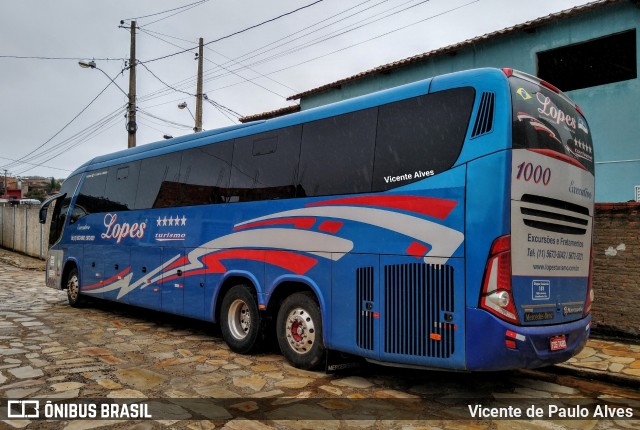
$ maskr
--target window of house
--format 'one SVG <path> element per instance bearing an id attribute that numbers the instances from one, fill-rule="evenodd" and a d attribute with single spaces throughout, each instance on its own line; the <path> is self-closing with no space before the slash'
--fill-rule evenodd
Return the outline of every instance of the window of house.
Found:
<path id="1" fill-rule="evenodd" d="M 636 39 L 636 30 L 635 29 L 579 43 L 573 44 L 537 53 L 538 69 L 538 77 L 551 83 L 563 91 L 568 91 L 608 84 L 637 78 Z"/>

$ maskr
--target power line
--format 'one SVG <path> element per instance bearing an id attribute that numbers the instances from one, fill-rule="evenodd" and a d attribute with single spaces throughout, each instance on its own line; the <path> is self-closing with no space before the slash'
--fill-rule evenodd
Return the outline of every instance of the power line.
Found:
<path id="1" fill-rule="evenodd" d="M 285 13 L 273 18 L 269 19 L 235 32 L 211 41 L 203 45 L 207 45 L 221 41 L 239 34 L 243 33 L 279 19 L 315 5 L 325 0 L 319 0 L 307 5 Z M 143 63 L 148 63 L 172 57 L 183 53 L 192 51 L 194 49 L 198 48 L 198 44 L 192 48 L 182 50 L 174 53 L 159 57 L 149 60 L 144 61 Z"/>
<path id="2" fill-rule="evenodd" d="M 67 169 L 50 166 L 42 164 L 28 163 L 23 162 L 22 164 L 26 164 L 31 165 L 35 167 L 45 167 L 51 169 L 69 172 L 72 170 L 68 169 Z M 17 160 L 5 157 L 0 157 L 0 159 L 2 159 L 12 161 L 19 161 Z"/>
<path id="3" fill-rule="evenodd" d="M 410 24 L 400 27 L 394 29 L 364 40 L 332 51 L 295 64 L 290 66 L 284 67 L 277 70 L 266 73 L 267 75 L 271 75 L 277 73 L 332 55 L 352 48 L 382 37 L 435 18 L 471 5 L 471 4 L 479 2 L 481 0 L 475 0 L 462 5 L 428 17 L 414 22 Z M 275 54 L 271 57 L 266 58 L 249 64 L 249 66 L 253 66 L 265 63 L 281 57 L 293 53 L 310 46 L 308 45 L 298 49 L 292 49 L 284 53 Z M 226 86 L 211 90 L 214 91 L 229 87 L 236 84 Z M 211 79 L 225 76 L 225 74 L 215 76 Z M 334 35 L 329 38 L 337 37 L 339 35 Z M 346 33 L 352 30 L 348 30 L 340 34 Z M 328 40 L 329 39 L 314 43 L 315 44 Z"/>
<path id="4" fill-rule="evenodd" d="M 149 23 L 145 24 L 145 26 L 148 26 L 164 20 L 179 14 L 187 11 L 201 5 L 201 4 L 205 3 L 210 0 L 204 0 L 185 9 L 174 13 L 165 17 L 161 18 L 158 19 Z"/>
<path id="5" fill-rule="evenodd" d="M 225 70 L 230 73 L 235 75 L 242 79 L 248 83 L 251 83 L 273 94 L 283 98 L 287 97 L 261 85 L 254 81 L 256 80 L 246 78 L 235 71 L 225 67 L 222 65 L 217 63 L 210 59 L 205 57 L 204 60 L 213 64 L 217 67 Z M 210 51 L 227 59 L 228 63 L 234 62 L 239 65 L 257 74 L 262 77 L 272 81 L 295 92 L 296 90 L 284 84 L 264 75 L 257 71 L 243 65 L 216 51 L 209 47 L 205 47 Z M 150 36 L 176 47 L 181 48 L 180 46 L 155 35 L 160 33 L 151 32 L 147 30 L 141 29 L 142 32 L 146 33 Z M 193 77 L 188 80 L 192 81 Z M 164 36 L 171 37 L 171 36 L 164 35 Z"/>
<path id="6" fill-rule="evenodd" d="M 126 110 L 124 104 L 123 106 L 94 123 L 81 131 L 59 143 L 53 147 L 48 149 L 44 152 L 33 157 L 32 160 L 42 158 L 45 154 L 57 151 L 54 155 L 47 156 L 47 162 L 67 153 L 68 151 L 99 136 L 101 134 L 114 127 L 117 123 L 115 120 L 119 118 Z M 18 173 L 19 174 L 27 172 L 34 168 L 28 168 Z M 24 161 L 20 162 L 24 164 Z"/>
<path id="7" fill-rule="evenodd" d="M 261 64 L 299 51 L 318 44 L 343 35 L 380 21 L 426 3 L 431 0 L 423 0 L 418 3 L 397 11 L 391 12 L 392 10 L 412 2 L 416 0 L 409 0 L 409 1 L 376 14 L 368 17 L 327 34 L 303 43 L 297 46 L 292 47 L 288 50 L 278 53 L 266 58 L 253 63 L 251 64 Z M 278 46 L 282 46 L 291 42 L 286 43 Z M 375 18 L 378 17 L 378 18 L 371 21 L 371 19 Z M 302 37 L 293 40 L 298 40 Z M 261 55 L 265 52 L 257 55 Z M 254 56 L 248 58 L 254 58 Z M 383 15 L 388 12 L 388 14 Z"/>
<path id="8" fill-rule="evenodd" d="M 57 132 L 45 142 L 27 154 L 20 158 L 20 160 L 23 160 L 43 147 L 56 137 L 63 131 L 72 123 L 94 103 L 111 85 L 115 83 L 112 79 L 91 101 L 76 115 L 68 122 Z M 8 165 L 0 166 L 0 168 L 11 168 L 15 163 L 11 163 Z"/>
<path id="9" fill-rule="evenodd" d="M 127 21 L 138 20 L 167 13 L 186 8 L 192 6 L 196 5 L 195 6 L 208 2 L 210 0 L 199 0 L 199 1 L 171 9 L 142 16 L 128 18 L 124 18 L 123 21 Z"/>
<path id="10" fill-rule="evenodd" d="M 183 124 L 164 119 L 162 118 L 145 111 L 140 109 L 139 112 L 145 115 L 163 122 L 169 124 L 173 125 L 180 128 L 187 129 L 193 129 L 193 127 Z"/>
<path id="11" fill-rule="evenodd" d="M 368 11 L 380 5 L 389 1 L 390 0 L 383 0 L 364 10 L 359 11 L 312 31 L 307 31 L 316 26 L 368 3 L 373 0 L 367 0 L 349 8 L 344 10 L 327 18 L 288 35 L 255 49 L 235 58 L 235 62 L 242 59 L 247 60 L 274 50 L 278 48 L 301 39 L 311 34 L 319 31 L 343 21 L 354 16 Z M 276 44 L 306 31 L 306 33 L 298 37 L 278 45 L 267 50 L 265 48 Z M 255 53 L 255 55 L 250 55 Z"/>
<path id="12" fill-rule="evenodd" d="M 346 26 L 341 29 L 291 48 L 287 51 L 284 51 L 262 59 L 248 65 L 239 63 L 242 67 L 234 69 L 228 69 L 224 66 L 238 60 L 243 58 L 248 59 L 254 58 L 301 39 L 319 31 L 343 21 L 354 16 L 370 10 L 388 1 L 384 0 L 377 3 L 365 10 L 358 11 L 340 19 L 340 20 L 326 25 L 302 35 L 294 39 L 280 44 L 265 51 L 265 48 L 287 39 L 336 17 L 342 15 L 371 1 L 367 0 L 357 5 L 340 12 L 303 29 L 240 56 L 221 65 L 220 68 L 229 71 L 226 73 L 218 74 L 205 79 L 206 82 L 231 74 L 237 74 L 236 71 L 256 65 L 262 64 L 317 44 L 365 26 L 417 6 L 424 3 L 429 0 L 424 0 L 419 3 L 398 11 L 390 13 L 376 20 L 348 30 L 348 28 L 389 12 L 416 0 L 411 0 L 400 5 L 388 9 Z M 230 85 L 213 90 L 214 91 L 239 84 L 238 82 Z M 190 78 L 180 82 L 192 82 L 194 78 Z M 261 74 L 266 77 L 274 73 Z M 149 100 L 154 93 L 146 96 Z M 245 58 L 252 53 L 256 53 L 255 55 Z M 164 91 L 159 91 L 154 94 L 158 95 Z M 216 71 L 206 73 L 210 75 Z"/>
<path id="13" fill-rule="evenodd" d="M 95 133 L 101 134 L 105 129 L 111 128 L 115 124 L 114 120 L 120 117 L 121 114 L 125 112 L 125 104 L 82 130 L 60 142 L 49 148 L 48 148 L 41 152 L 30 157 L 22 159 L 20 163 L 30 162 L 34 162 L 46 156 L 48 161 L 65 153 L 71 149 L 96 136 L 91 135 Z M 56 155 L 50 155 L 54 153 Z"/>
<path id="14" fill-rule="evenodd" d="M 242 116 L 242 115 L 225 106 L 218 103 L 214 101 L 209 99 L 206 95 L 207 94 L 203 94 L 203 96 L 204 100 L 208 102 L 218 109 L 221 109 L 229 113 L 238 118 Z"/>
<path id="15" fill-rule="evenodd" d="M 143 63 L 140 64 L 153 76 L 164 85 L 173 90 L 177 92 L 183 93 L 187 95 L 195 97 L 197 95 L 181 90 L 177 89 L 174 87 L 168 84 L 160 78 L 154 73 Z M 229 108 L 219 103 L 209 99 L 208 97 L 204 97 L 204 99 L 220 110 L 223 110 L 232 114 L 238 117 L 243 116 Z"/>
<path id="16" fill-rule="evenodd" d="M 7 55 L 0 55 L 0 58 L 15 59 L 20 59 L 43 60 L 69 60 L 78 61 L 85 60 L 89 57 L 56 57 L 34 56 L 29 56 Z M 122 58 L 93 58 L 93 60 L 104 61 L 123 61 L 127 59 Z"/>
<path id="17" fill-rule="evenodd" d="M 463 8 L 480 1 L 481 0 L 475 0 L 468 3 L 431 16 L 412 23 L 378 35 L 370 38 L 327 53 L 310 59 L 287 67 L 270 72 L 267 74 L 273 74 L 314 61 L 318 59 L 326 57 L 342 51 L 344 51 L 371 41 L 377 39 L 418 24 L 432 19 Z"/>
<path id="18" fill-rule="evenodd" d="M 304 28 L 284 37 L 247 53 L 235 59 L 231 59 L 222 65 L 216 65 L 220 68 L 226 69 L 229 73 L 220 75 L 217 75 L 210 79 L 205 79 L 205 82 L 218 77 L 225 76 L 229 74 L 237 74 L 234 70 L 240 70 L 240 68 L 233 70 L 223 67 L 234 62 L 241 65 L 244 68 L 251 70 L 249 66 L 237 62 L 237 60 L 248 55 L 284 40 L 293 36 L 346 13 L 374 0 L 366 0 L 358 4 Z M 149 100 L 167 92 L 166 88 L 165 90 L 158 90 L 140 98 Z M 179 85 L 183 86 L 190 85 L 195 81 L 196 77 L 192 76 L 191 78 L 186 79 L 174 84 L 174 86 Z M 186 40 L 165 34 L 146 30 L 142 30 L 151 36 L 155 34 L 164 36 L 187 42 L 191 42 Z M 350 17 L 367 11 L 369 9 L 359 11 L 330 25 L 333 25 Z M 255 72 L 260 74 L 260 75 L 292 90 L 291 88 L 283 84 L 268 77 L 267 75 Z M 373 8 L 390 0 L 384 0 L 370 7 Z M 209 75 L 215 72 L 215 70 L 206 73 L 205 75 Z M 220 54 L 208 47 L 206 48 L 220 55 Z M 240 83 L 236 83 L 222 88 L 226 88 Z M 327 27 L 325 26 L 314 31 L 318 31 Z M 248 80 L 240 75 L 237 75 L 245 80 Z M 161 39 L 166 43 L 172 43 L 165 40 Z M 279 94 L 275 94 L 281 97 L 286 98 Z M 299 39 L 298 37 L 289 43 Z M 181 48 L 179 46 L 172 44 L 174 46 Z M 207 59 L 208 61 L 212 62 L 211 60 Z M 248 81 L 253 82 L 253 80 Z"/>
<path id="19" fill-rule="evenodd" d="M 145 63 L 139 63 L 139 65 L 143 66 L 150 74 L 165 86 L 170 89 L 176 92 L 179 92 L 190 96 L 194 96 L 195 97 L 196 95 L 176 88 L 168 84 L 163 80 L 160 78 L 153 72 L 147 67 Z"/>

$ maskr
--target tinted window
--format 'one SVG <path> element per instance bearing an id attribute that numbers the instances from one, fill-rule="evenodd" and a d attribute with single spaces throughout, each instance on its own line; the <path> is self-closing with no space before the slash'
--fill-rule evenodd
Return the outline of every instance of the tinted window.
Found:
<path id="1" fill-rule="evenodd" d="M 234 143 L 234 148 L 230 188 L 232 201 L 248 201 L 296 197 L 296 182 L 299 159 L 302 126 L 295 126 L 247 137 L 236 139 Z"/>
<path id="2" fill-rule="evenodd" d="M 180 204 L 184 206 L 224 203 L 227 199 L 233 149 L 233 140 L 209 145 L 184 151 L 182 155 L 179 190 L 180 194 Z M 176 187 L 176 185 L 164 183 L 163 187 Z"/>
<path id="3" fill-rule="evenodd" d="M 593 148 L 590 130 L 586 121 L 573 105 L 552 91 L 533 82 L 515 77 L 511 77 L 510 82 L 512 95 L 513 113 L 513 148 L 526 148 L 547 149 L 564 154 L 578 161 L 590 172 L 594 172 Z"/>
<path id="4" fill-rule="evenodd" d="M 109 205 L 104 195 L 108 172 L 108 169 L 87 172 L 81 187 L 76 203 L 76 205 L 81 213 L 88 215 L 92 213 L 97 213 L 106 211 L 109 207 Z"/>
<path id="5" fill-rule="evenodd" d="M 178 205 L 179 199 L 179 180 L 181 153 L 177 152 L 149 158 L 142 160 L 140 170 L 137 195 L 135 203 L 135 209 L 141 209 L 168 207 L 172 207 Z"/>
<path id="6" fill-rule="evenodd" d="M 381 106 L 378 117 L 373 184 L 373 191 L 383 191 L 431 176 L 448 169 L 453 165 L 462 149 L 474 100 L 475 91 L 468 87 L 437 92 Z"/>
<path id="7" fill-rule="evenodd" d="M 49 244 L 50 246 L 54 244 L 59 240 L 62 233 L 71 200 L 72 199 L 81 175 L 76 175 L 64 181 L 59 192 L 64 195 L 56 201 L 52 216 L 49 237 Z"/>
<path id="8" fill-rule="evenodd" d="M 304 195 L 311 196 L 369 192 L 371 188 L 376 127 L 377 107 L 312 122 L 304 125 L 301 154 L 299 182 Z"/>
<path id="9" fill-rule="evenodd" d="M 102 209 L 105 211 L 118 211 L 134 209 L 138 180 L 140 161 L 121 165 L 113 166 L 109 168 L 106 185 L 105 194 L 105 198 L 110 206 Z"/>

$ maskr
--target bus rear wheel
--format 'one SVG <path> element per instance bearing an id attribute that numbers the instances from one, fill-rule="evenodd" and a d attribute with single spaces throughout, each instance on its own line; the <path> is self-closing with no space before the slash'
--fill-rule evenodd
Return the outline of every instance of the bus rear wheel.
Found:
<path id="1" fill-rule="evenodd" d="M 312 293 L 303 292 L 293 294 L 285 299 L 280 308 L 277 315 L 276 332 L 278 343 L 283 356 L 295 367 L 306 370 L 314 369 L 323 364 L 326 351 L 323 342 L 322 320 L 319 306 Z"/>
<path id="2" fill-rule="evenodd" d="M 80 307 L 84 305 L 86 301 L 86 298 L 80 294 L 80 285 L 78 273 L 77 269 L 73 268 L 70 272 L 67 281 L 66 285 L 68 302 L 73 307 Z"/>
<path id="3" fill-rule="evenodd" d="M 231 288 L 224 297 L 221 308 L 221 316 L 220 321 L 222 334 L 225 341 L 229 346 L 231 350 L 238 353 L 245 354 L 252 352 L 258 349 L 262 342 L 262 320 L 259 312 L 257 303 L 250 289 L 245 285 L 238 285 Z"/>

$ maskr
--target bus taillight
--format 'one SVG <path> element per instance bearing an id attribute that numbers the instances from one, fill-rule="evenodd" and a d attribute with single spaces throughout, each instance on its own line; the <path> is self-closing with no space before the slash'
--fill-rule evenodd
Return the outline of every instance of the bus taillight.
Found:
<path id="1" fill-rule="evenodd" d="M 586 317 L 590 312 L 590 311 L 594 297 L 593 286 L 593 266 L 594 262 L 593 253 L 593 246 L 591 249 L 589 267 L 589 274 L 588 283 L 587 294 L 584 307 L 583 317 Z"/>
<path id="2" fill-rule="evenodd" d="M 546 81 L 543 80 L 539 83 L 543 86 L 549 89 L 557 94 L 559 94 L 561 93 L 560 89 Z"/>
<path id="3" fill-rule="evenodd" d="M 480 308 L 485 309 L 500 318 L 511 323 L 519 324 L 519 320 L 513 298 L 511 283 L 511 264 L 510 235 L 506 235 L 498 238 L 492 243 L 490 254 L 487 261 L 480 300 Z"/>

